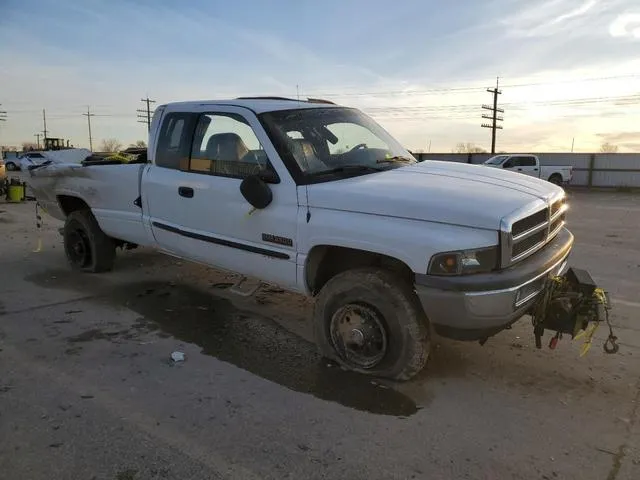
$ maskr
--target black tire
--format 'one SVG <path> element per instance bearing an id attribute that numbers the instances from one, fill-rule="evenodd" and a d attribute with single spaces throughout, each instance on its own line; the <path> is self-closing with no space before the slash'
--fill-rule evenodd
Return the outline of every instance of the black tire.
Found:
<path id="1" fill-rule="evenodd" d="M 7 162 L 6 161 L 5 166 L 8 171 L 18 171 L 19 169 L 19 167 L 13 162 Z"/>
<path id="2" fill-rule="evenodd" d="M 88 210 L 77 210 L 67 216 L 63 231 L 64 247 L 67 259 L 72 268 L 79 271 L 98 273 L 112 270 L 115 259 L 115 243 L 100 228 L 93 214 Z"/>
<path id="3" fill-rule="evenodd" d="M 399 380 L 408 380 L 422 370 L 426 364 L 430 352 L 431 342 L 431 331 L 428 320 L 411 285 L 398 276 L 386 270 L 378 268 L 361 268 L 340 273 L 328 281 L 320 292 L 316 300 L 313 317 L 315 338 L 320 352 L 323 356 L 333 360 L 346 368 L 360 373 Z M 373 342 L 385 344 L 384 353 L 378 363 L 364 367 L 360 362 L 348 358 L 351 350 L 341 344 L 342 337 L 331 336 L 335 332 L 336 320 L 341 331 L 341 324 L 352 322 L 349 317 L 340 317 L 346 308 L 360 308 L 364 306 L 370 312 L 378 314 L 376 324 L 382 324 L 386 335 L 384 342 L 374 338 Z M 358 320 L 364 316 L 360 312 Z"/>
<path id="4" fill-rule="evenodd" d="M 556 173 L 551 175 L 548 181 L 556 185 L 561 186 L 562 184 L 562 176 Z"/>

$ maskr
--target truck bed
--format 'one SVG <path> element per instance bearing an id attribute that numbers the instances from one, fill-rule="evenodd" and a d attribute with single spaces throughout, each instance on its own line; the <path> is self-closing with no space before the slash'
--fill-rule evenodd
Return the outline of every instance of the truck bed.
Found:
<path id="1" fill-rule="evenodd" d="M 114 238 L 140 244 L 147 244 L 150 237 L 143 224 L 143 209 L 134 203 L 140 197 L 141 177 L 146 164 L 137 163 L 129 164 L 106 164 L 89 162 L 84 164 L 72 163 L 54 163 L 29 171 L 30 177 L 28 181 L 42 207 L 52 216 L 61 220 L 66 219 L 65 202 L 67 197 L 79 198 L 92 208 L 95 217 L 103 231 Z"/>

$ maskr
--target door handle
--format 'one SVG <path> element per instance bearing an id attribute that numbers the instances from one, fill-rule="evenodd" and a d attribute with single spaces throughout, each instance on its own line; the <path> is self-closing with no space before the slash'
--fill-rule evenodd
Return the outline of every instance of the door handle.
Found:
<path id="1" fill-rule="evenodd" d="M 194 192 L 193 188 L 184 186 L 179 186 L 178 191 L 179 195 L 186 198 L 191 198 L 194 196 Z"/>
<path id="2" fill-rule="evenodd" d="M 516 170 L 521 171 L 522 171 L 522 168 L 519 168 Z"/>
<path id="3" fill-rule="evenodd" d="M 538 168 L 534 168 L 534 171 L 538 171 L 539 169 Z"/>

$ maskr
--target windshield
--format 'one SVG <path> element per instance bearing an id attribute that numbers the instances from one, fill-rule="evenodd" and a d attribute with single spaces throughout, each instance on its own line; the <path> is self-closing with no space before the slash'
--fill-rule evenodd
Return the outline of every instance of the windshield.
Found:
<path id="1" fill-rule="evenodd" d="M 508 158 L 508 155 L 499 155 L 491 158 L 485 162 L 485 164 L 494 165 L 500 165 L 504 160 Z"/>
<path id="2" fill-rule="evenodd" d="M 415 158 L 381 127 L 373 120 L 358 110 L 347 108 L 311 108 L 270 112 L 259 115 L 283 161 L 298 174 L 293 177 L 322 178 L 344 175 L 360 175 L 416 163 Z"/>

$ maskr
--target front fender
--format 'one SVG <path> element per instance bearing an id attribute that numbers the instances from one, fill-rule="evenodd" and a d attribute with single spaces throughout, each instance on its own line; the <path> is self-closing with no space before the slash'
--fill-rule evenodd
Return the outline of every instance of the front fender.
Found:
<path id="1" fill-rule="evenodd" d="M 499 244 L 497 231 L 394 217 L 365 214 L 354 212 L 318 209 L 313 209 L 310 222 L 304 224 L 301 232 L 299 248 L 302 253 L 301 261 L 306 260 L 306 255 L 315 246 L 324 245 L 350 248 L 385 255 L 396 259 L 404 263 L 415 273 L 426 273 L 431 256 L 441 252 L 486 247 Z"/>

